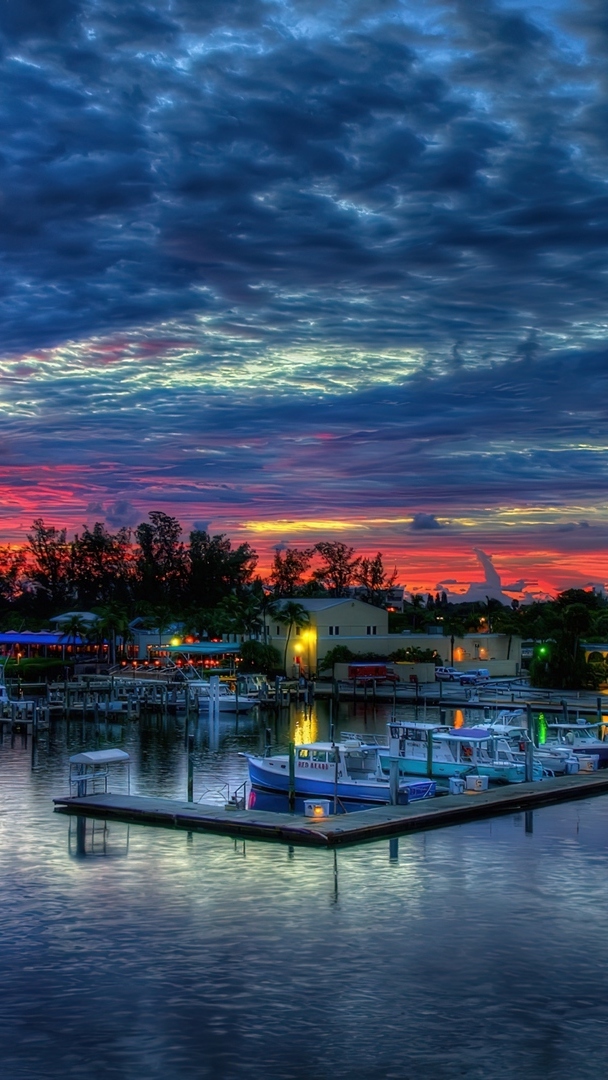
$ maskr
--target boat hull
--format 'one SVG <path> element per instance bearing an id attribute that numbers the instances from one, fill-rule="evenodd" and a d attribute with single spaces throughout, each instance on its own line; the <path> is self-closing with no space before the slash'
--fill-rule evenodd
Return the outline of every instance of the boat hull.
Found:
<path id="1" fill-rule="evenodd" d="M 321 777 L 308 774 L 304 776 L 295 774 L 295 797 L 313 798 L 318 797 L 333 799 L 336 794 L 340 800 L 372 804 L 390 804 L 390 786 L 388 781 L 349 781 L 339 780 L 337 785 L 332 777 L 325 779 Z M 288 767 L 270 768 L 264 764 L 264 759 L 246 755 L 248 761 L 250 781 L 256 787 L 272 793 L 285 794 L 289 793 L 289 778 Z M 435 792 L 435 783 L 426 779 L 421 782 L 401 778 L 398 802 L 402 804 L 434 796 Z"/>
<path id="2" fill-rule="evenodd" d="M 483 775 L 495 783 L 520 783 L 525 781 L 525 765 L 517 763 L 509 763 L 485 764 L 480 762 L 473 766 L 468 762 L 462 762 L 442 761 L 434 759 L 432 766 L 432 776 L 439 778 L 463 777 L 468 774 Z M 399 777 L 412 776 L 428 776 L 426 758 L 420 759 L 406 756 L 399 759 Z M 390 764 L 389 756 L 380 755 L 381 771 L 388 776 Z M 542 766 L 535 762 L 534 769 L 534 780 L 542 779 Z"/>

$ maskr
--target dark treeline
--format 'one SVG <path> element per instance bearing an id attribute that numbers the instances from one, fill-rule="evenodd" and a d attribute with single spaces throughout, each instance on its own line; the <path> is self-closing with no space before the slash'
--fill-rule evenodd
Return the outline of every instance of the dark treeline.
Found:
<path id="1" fill-rule="evenodd" d="M 129 622 L 139 616 L 161 633 L 178 620 L 185 632 L 200 637 L 237 633 L 252 638 L 259 634 L 267 611 L 274 600 L 349 595 L 353 587 L 361 599 L 378 606 L 386 606 L 398 574 L 386 570 L 381 552 L 372 558 L 357 555 L 354 548 L 340 542 L 321 541 L 308 548 L 276 550 L 269 574 L 264 579 L 257 574 L 258 555 L 246 542 L 234 547 L 227 536 L 194 529 L 185 539 L 180 521 L 158 510 L 133 530 L 123 528 L 112 534 L 100 521 L 69 539 L 66 531 L 36 519 L 22 548 L 0 547 L 0 628 L 4 630 L 39 629 L 52 617 L 70 609 L 93 612 L 98 615 L 97 634 L 128 636 Z M 599 652 L 587 663 L 580 643 L 608 641 L 608 602 L 603 595 L 573 588 L 548 601 L 506 606 L 489 597 L 485 603 L 451 603 L 444 594 L 412 595 L 402 611 L 390 615 L 390 630 L 424 633 L 430 625 L 441 625 L 443 633 L 453 639 L 472 632 L 494 631 L 535 641 L 530 671 L 534 685 L 569 688 L 597 686 L 608 677 L 607 666 Z"/>
<path id="2" fill-rule="evenodd" d="M 339 542 L 321 542 L 308 549 L 286 549 L 275 553 L 271 570 L 265 581 L 256 573 L 258 555 L 246 542 L 235 547 L 225 534 L 212 535 L 202 530 L 193 530 L 185 540 L 179 520 L 157 510 L 133 530 L 123 528 L 112 534 L 101 521 L 68 539 L 66 530 L 45 523 L 41 518 L 34 521 L 23 548 L 4 547 L 0 551 L 0 623 L 4 629 L 34 629 L 69 608 L 93 612 L 114 622 L 142 616 L 159 628 L 178 619 L 189 631 L 201 636 L 229 632 L 252 634 L 261 626 L 264 610 L 273 599 L 309 596 L 346 596 L 354 584 L 363 598 L 374 604 L 383 605 L 397 573 L 386 573 L 380 552 L 373 558 L 357 557 L 353 549 Z"/>

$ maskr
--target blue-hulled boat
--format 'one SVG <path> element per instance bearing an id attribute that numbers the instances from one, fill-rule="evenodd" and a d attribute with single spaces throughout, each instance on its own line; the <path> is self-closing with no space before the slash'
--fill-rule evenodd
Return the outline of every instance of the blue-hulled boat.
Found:
<path id="1" fill-rule="evenodd" d="M 336 795 L 340 800 L 372 804 L 388 804 L 391 800 L 389 776 L 383 776 L 379 767 L 379 745 L 368 744 L 356 739 L 349 739 L 338 743 L 320 742 L 295 747 L 294 775 L 295 795 L 299 797 L 322 797 L 331 799 Z M 289 790 L 289 755 L 269 752 L 263 756 L 244 754 L 248 761 L 250 782 L 256 788 L 279 794 L 287 794 Z M 435 781 L 400 777 L 398 783 L 397 802 L 402 804 L 436 795 Z"/>

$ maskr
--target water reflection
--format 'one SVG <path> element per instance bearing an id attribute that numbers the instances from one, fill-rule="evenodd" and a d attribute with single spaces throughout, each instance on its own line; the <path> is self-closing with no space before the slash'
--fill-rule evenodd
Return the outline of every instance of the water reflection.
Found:
<path id="1" fill-rule="evenodd" d="M 119 822 L 111 822 L 70 815 L 68 830 L 68 852 L 71 858 L 78 859 L 90 857 L 124 857 L 128 855 L 129 849 L 129 835 L 130 825 Z"/>
<path id="2" fill-rule="evenodd" d="M 75 723 L 56 722 L 39 738 L 33 770 L 30 745 L 5 735 L 0 746 L 0 1023 L 4 1075 L 13 1080 L 91 1076 L 183 1080 L 318 1080 L 412 1077 L 423 1071 L 437 1080 L 492 1078 L 598 1080 L 607 1064 L 602 1031 L 608 1018 L 608 940 L 605 932 L 608 804 L 603 798 L 534 811 L 533 832 L 524 814 L 334 851 L 304 849 L 117 823 L 78 826 L 75 819 L 53 813 L 51 796 L 67 789 L 68 755 L 106 745 L 104 725 Z M 111 742 L 133 755 L 133 791 L 183 797 L 186 789 L 185 718 L 178 717 L 112 725 Z M 263 718 L 248 730 L 220 726 L 218 746 L 212 746 L 204 724 L 193 722 L 195 781 L 219 775 L 235 782 L 246 769 L 238 750 L 263 746 L 266 725 L 284 742 L 299 722 L 297 714 Z M 336 728 L 382 731 L 386 713 L 379 706 L 353 718 L 341 707 Z M 316 710 L 319 737 L 326 737 L 330 710 Z"/>

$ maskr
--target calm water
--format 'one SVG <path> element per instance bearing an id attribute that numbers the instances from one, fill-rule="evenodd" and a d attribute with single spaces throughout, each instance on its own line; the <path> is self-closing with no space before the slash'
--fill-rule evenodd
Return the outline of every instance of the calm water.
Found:
<path id="1" fill-rule="evenodd" d="M 604 1034 L 608 1013 L 608 800 L 601 798 L 535 812 L 533 822 L 521 815 L 399 839 L 398 854 L 385 842 L 334 852 L 305 850 L 153 828 L 87 822 L 84 834 L 75 820 L 52 812 L 51 795 L 66 792 L 67 756 L 87 746 L 122 745 L 134 754 L 133 790 L 185 797 L 184 721 L 170 719 L 165 723 L 142 722 L 108 729 L 60 722 L 38 741 L 32 769 L 32 746 L 6 735 L 0 751 L 0 956 L 0 1039 L 3 1080 L 73 1077 L 180 1080 L 387 1078 L 495 1078 L 602 1078 L 608 1065 Z M 262 737 L 256 720 L 222 721 L 215 748 L 204 720 L 198 724 L 195 793 L 246 777 L 245 764 L 237 750 L 256 746 Z M 305 736 L 325 735 L 327 719 L 298 713 L 291 720 Z M 381 710 L 367 724 L 381 730 L 387 717 Z M 344 713 L 341 725 L 362 727 Z"/>

